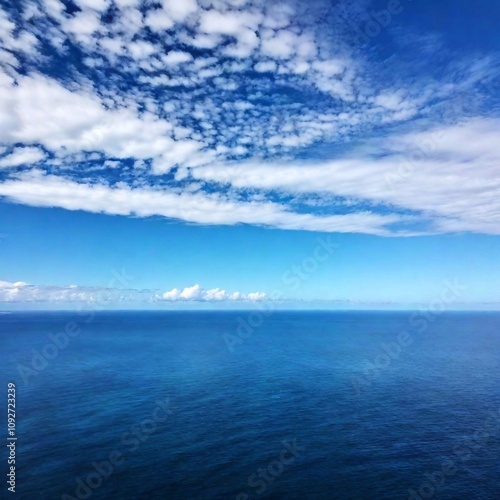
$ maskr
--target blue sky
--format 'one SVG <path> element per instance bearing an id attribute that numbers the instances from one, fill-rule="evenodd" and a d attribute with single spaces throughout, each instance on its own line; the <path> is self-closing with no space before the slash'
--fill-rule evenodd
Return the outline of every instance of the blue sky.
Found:
<path id="1" fill-rule="evenodd" d="M 390 0 L 347 2 L 244 1 L 43 0 L 0 5 L 0 309 L 80 307 L 85 304 L 105 308 L 248 308 L 270 301 L 282 308 L 409 308 L 430 305 L 451 288 L 459 291 L 445 307 L 497 309 L 500 305 L 500 154 L 498 149 L 500 45 L 497 29 L 500 7 L 496 2 Z"/>

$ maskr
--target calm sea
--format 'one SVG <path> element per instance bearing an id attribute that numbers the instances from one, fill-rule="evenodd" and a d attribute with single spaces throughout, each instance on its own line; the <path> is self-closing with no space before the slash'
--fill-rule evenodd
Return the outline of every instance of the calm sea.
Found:
<path id="1" fill-rule="evenodd" d="M 267 315 L 245 312 L 102 312 L 94 315 L 71 313 L 0 313 L 1 375 L 2 384 L 1 411 L 6 416 L 7 381 L 17 384 L 16 498 L 25 499 L 257 499 L 401 499 L 416 498 L 498 500 L 500 496 L 500 313 L 468 313 L 276 312 Z M 1 498 L 10 498 L 6 481 L 2 480 Z M 7 454 L 4 450 L 1 467 L 3 479 L 7 470 Z M 6 418 L 2 417 L 2 441 L 6 436 Z"/>

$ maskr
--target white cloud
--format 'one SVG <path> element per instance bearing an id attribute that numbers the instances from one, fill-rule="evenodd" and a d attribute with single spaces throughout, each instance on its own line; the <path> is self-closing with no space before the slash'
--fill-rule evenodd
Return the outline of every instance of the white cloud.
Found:
<path id="1" fill-rule="evenodd" d="M 86 10 L 77 14 L 73 17 L 65 21 L 64 26 L 66 31 L 74 36 L 77 40 L 85 43 L 89 43 L 92 41 L 91 36 L 99 29 L 100 25 L 98 14 L 92 11 Z"/>
<path id="2" fill-rule="evenodd" d="M 500 121 L 492 119 L 473 119 L 454 126 L 438 128 L 418 133 L 391 136 L 371 145 L 373 153 L 384 152 L 384 158 L 377 158 L 362 149 L 338 160 L 318 163 L 300 164 L 276 164 L 256 163 L 233 165 L 205 166 L 191 170 L 192 175 L 199 180 L 231 184 L 235 188 L 277 190 L 287 193 L 304 193 L 339 196 L 409 210 L 422 214 L 421 220 L 433 220 L 432 231 L 482 231 L 500 235 L 500 179 L 498 175 L 500 156 L 495 140 Z"/>
<path id="3" fill-rule="evenodd" d="M 186 20 L 187 17 L 194 13 L 198 10 L 198 6 L 196 0 L 184 0 L 180 1 L 176 0 L 162 0 L 163 7 L 174 20 L 178 22 L 182 22 Z"/>
<path id="4" fill-rule="evenodd" d="M 88 8 L 101 12 L 105 11 L 109 6 L 110 4 L 110 0 L 77 0 L 77 3 L 79 7 L 83 9 Z"/>
<path id="5" fill-rule="evenodd" d="M 145 20 L 145 24 L 151 28 L 154 32 L 159 32 L 170 29 L 174 26 L 174 22 L 164 9 L 157 9 L 149 11 L 147 15 Z"/>
<path id="6" fill-rule="evenodd" d="M 249 293 L 247 296 L 249 300 L 256 301 L 264 300 L 267 298 L 267 294 L 266 294 L 262 292 L 252 292 L 254 293 Z"/>
<path id="7" fill-rule="evenodd" d="M 194 285 L 194 286 L 186 288 L 180 292 L 180 298 L 186 300 L 194 300 L 198 299 L 201 293 L 201 287 L 198 285 Z"/>
<path id="8" fill-rule="evenodd" d="M 202 13 L 200 19 L 200 31 L 203 32 L 202 36 L 220 35 L 229 36 L 236 40 L 236 44 L 225 48 L 222 54 L 237 58 L 242 58 L 250 56 L 259 45 L 259 38 L 256 33 L 262 20 L 262 14 L 256 12 L 244 11 L 234 11 L 222 12 L 212 9 Z"/>
<path id="9" fill-rule="evenodd" d="M 343 72 L 345 68 L 345 62 L 340 60 L 324 60 L 322 61 L 315 61 L 312 65 L 314 69 L 323 74 L 329 76 L 337 75 Z"/>
<path id="10" fill-rule="evenodd" d="M 282 30 L 276 33 L 271 31 L 268 35 L 262 42 L 261 52 L 266 56 L 281 59 L 288 59 L 294 54 L 297 41 L 297 36 L 292 32 L 286 30 Z"/>
<path id="11" fill-rule="evenodd" d="M 274 29 L 278 29 L 287 27 L 291 22 L 292 17 L 295 13 L 294 8 L 290 2 L 289 4 L 282 2 L 268 2 L 266 6 L 266 14 L 263 20 L 263 25 L 268 28 Z"/>
<path id="12" fill-rule="evenodd" d="M 263 292 L 253 292 L 246 294 L 238 292 L 229 293 L 219 288 L 209 289 L 203 289 L 200 285 L 196 284 L 196 285 L 182 289 L 182 290 L 175 288 L 160 295 L 156 295 L 155 298 L 158 301 L 166 301 L 170 302 L 183 301 L 206 302 L 235 301 L 251 301 L 253 302 L 265 300 L 267 298 L 267 294 Z"/>
<path id="13" fill-rule="evenodd" d="M 50 156 L 40 167 L 50 176 L 39 172 L 15 177 L 16 171 L 5 171 L 0 194 L 18 203 L 139 216 L 159 215 L 204 224 L 255 224 L 286 229 L 355 232 L 383 235 L 415 233 L 394 229 L 394 225 L 419 222 L 434 231 L 476 230 L 498 234 L 500 230 L 498 195 L 498 154 L 494 147 L 499 120 L 479 117 L 461 122 L 459 112 L 447 119 L 454 92 L 469 92 L 494 65 L 483 61 L 451 71 L 438 82 L 425 75 L 410 81 L 395 76 L 390 68 L 372 64 L 369 54 L 355 52 L 339 31 L 324 33 L 325 24 L 309 22 L 313 10 L 308 4 L 234 0 L 162 0 L 156 4 L 137 0 L 75 0 L 81 10 L 70 15 L 59 0 L 45 0 L 23 7 L 22 20 L 0 10 L 0 135 L 3 154 L 15 148 L 10 156 L 0 158 L 0 167 L 30 166 Z M 360 5 L 342 1 L 331 6 L 333 18 L 338 12 L 359 14 Z M 69 71 L 49 77 L 40 73 L 54 62 L 61 65 L 63 59 Z M 77 67 L 68 49 L 72 44 L 92 71 Z M 57 50 L 37 53 L 41 42 Z M 101 16 L 112 3 L 116 8 L 106 20 Z M 293 160 L 317 154 L 316 162 Z M 329 202 L 333 199 L 342 204 L 341 214 Z M 114 167 L 113 188 L 108 167 Z M 322 211 L 312 210 L 311 198 Z"/>
<path id="14" fill-rule="evenodd" d="M 25 286 L 28 284 L 25 282 L 16 282 L 12 283 L 5 281 L 0 280 L 0 289 L 15 288 L 20 288 Z"/>
<path id="15" fill-rule="evenodd" d="M 6 49 L 17 52 L 25 53 L 31 56 L 36 56 L 37 52 L 38 40 L 34 35 L 26 30 L 22 29 L 16 31 L 16 27 L 15 23 L 8 19 L 7 14 L 2 10 L 0 10 L 0 45 Z M 17 61 L 13 60 L 13 65 L 17 67 Z"/>
<path id="16" fill-rule="evenodd" d="M 134 109 L 124 108 L 111 110 L 106 108 L 103 102 L 94 95 L 84 92 L 72 92 L 50 78 L 37 75 L 32 77 L 20 77 L 17 87 L 7 80 L 2 84 L 0 79 L 0 133 L 4 139 L 11 142 L 40 143 L 50 150 L 57 151 L 63 149 L 70 152 L 87 151 L 101 151 L 114 158 L 126 158 L 131 157 L 139 159 L 153 158 L 162 156 L 172 162 L 169 167 L 186 160 L 186 150 L 194 151 L 203 147 L 202 143 L 191 140 L 185 141 L 173 139 L 174 125 L 146 111 L 139 115 Z M 177 150 L 181 157 L 174 156 Z"/>
<path id="17" fill-rule="evenodd" d="M 181 165 L 189 161 L 189 164 L 193 165 L 192 158 L 194 153 L 200 150 L 200 144 L 195 141 L 181 141 L 183 142 L 174 143 L 168 152 L 154 159 L 153 164 L 153 172 L 159 174 L 167 172 L 175 165 L 177 164 Z"/>
<path id="18" fill-rule="evenodd" d="M 366 211 L 344 215 L 318 216 L 302 213 L 294 213 L 278 203 L 266 202 L 243 202 L 235 201 L 217 194 L 210 195 L 199 192 L 194 193 L 156 190 L 151 188 L 109 187 L 105 185 L 89 185 L 50 175 L 46 176 L 39 172 L 33 172 L 20 176 L 15 180 L 8 180 L 0 184 L 0 195 L 14 201 L 34 206 L 49 206 L 75 210 L 121 215 L 134 215 L 145 217 L 156 215 L 203 224 L 219 224 L 230 225 L 242 223 L 289 229 L 334 232 L 364 232 L 370 234 L 391 234 L 387 226 L 405 219 L 397 215 L 380 215 Z"/>
<path id="19" fill-rule="evenodd" d="M 168 65 L 174 65 L 183 63 L 188 62 L 194 60 L 190 53 L 179 51 L 170 51 L 167 55 L 162 57 L 163 62 Z"/>
<path id="20" fill-rule="evenodd" d="M 128 44 L 128 49 L 132 55 L 134 59 L 144 59 L 148 57 L 155 52 L 155 47 L 152 43 L 144 41 L 137 41 L 132 43 Z"/>
<path id="21" fill-rule="evenodd" d="M 204 11 L 201 16 L 200 23 L 200 31 L 210 34 L 220 34 L 233 36 L 237 37 L 240 33 L 246 29 L 256 29 L 262 18 L 261 16 L 255 13 L 238 11 L 228 12 L 221 12 L 214 10 Z"/>
<path id="22" fill-rule="evenodd" d="M 220 288 L 208 289 L 203 289 L 200 285 L 196 285 L 182 289 L 175 288 L 162 294 L 158 294 L 148 290 L 123 289 L 107 287 L 84 287 L 75 285 L 63 286 L 31 285 L 25 282 L 9 282 L 0 280 L 0 302 L 12 303 L 16 302 L 23 303 L 40 302 L 53 303 L 66 302 L 70 303 L 107 304 L 119 302 L 176 302 L 180 301 L 191 302 L 212 302 L 235 301 L 255 302 L 266 300 L 267 294 L 263 292 L 253 292 L 246 294 L 239 292 L 228 293 Z"/>
<path id="23" fill-rule="evenodd" d="M 24 165 L 31 165 L 37 163 L 45 158 L 45 153 L 38 148 L 34 147 L 16 147 L 11 154 L 4 158 L 0 158 L 0 168 L 7 168 L 16 167 Z"/>
<path id="24" fill-rule="evenodd" d="M 5 302 L 10 303 L 17 302 L 21 303 L 44 302 L 48 303 L 71 302 L 97 304 L 103 304 L 127 301 L 143 302 L 152 300 L 154 295 L 151 291 L 119 289 L 115 288 L 97 287 L 83 287 L 74 285 L 64 286 L 33 285 L 25 282 L 18 282 L 12 283 L 5 281 L 0 281 L 0 302 Z"/>
<path id="25" fill-rule="evenodd" d="M 262 61 L 255 64 L 254 69 L 259 72 L 272 72 L 276 71 L 277 66 L 275 62 L 273 61 Z"/>

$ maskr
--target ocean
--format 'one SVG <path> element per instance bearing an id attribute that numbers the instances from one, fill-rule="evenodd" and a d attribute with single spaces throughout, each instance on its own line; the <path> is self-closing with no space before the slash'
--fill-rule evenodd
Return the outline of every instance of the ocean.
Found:
<path id="1" fill-rule="evenodd" d="M 1 374 L 4 394 L 1 398 L 3 440 L 7 435 L 7 383 L 16 384 L 15 436 L 15 496 L 21 499 L 236 499 L 417 499 L 421 498 L 499 500 L 500 492 L 500 313 L 352 312 L 233 312 L 36 312 L 0 314 Z M 1 466 L 4 479 L 0 496 L 9 499 L 6 452 Z"/>

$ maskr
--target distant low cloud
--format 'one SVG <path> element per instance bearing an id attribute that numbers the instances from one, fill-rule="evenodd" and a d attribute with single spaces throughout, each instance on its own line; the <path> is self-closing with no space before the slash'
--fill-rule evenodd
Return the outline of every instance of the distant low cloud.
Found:
<path id="1" fill-rule="evenodd" d="M 262 292 L 253 292 L 246 294 L 235 292 L 229 293 L 219 288 L 209 289 L 203 289 L 200 285 L 196 285 L 182 289 L 175 288 L 162 294 L 158 294 L 151 290 L 122 289 L 106 287 L 84 287 L 75 285 L 61 286 L 32 285 L 22 281 L 16 282 L 0 281 L 0 302 L 17 303 L 26 303 L 39 302 L 56 303 L 65 302 L 99 304 L 107 304 L 123 302 L 176 302 L 180 301 L 205 302 L 244 301 L 255 302 L 267 299 L 267 294 Z"/>
<path id="2" fill-rule="evenodd" d="M 153 292 L 140 290 L 130 290 L 102 287 L 84 287 L 75 285 L 63 286 L 34 285 L 23 282 L 14 282 L 0 281 L 0 302 L 15 303 L 32 303 L 36 302 L 53 303 L 69 302 L 76 303 L 104 304 L 128 301 L 147 301 L 151 299 Z"/>
<path id="3" fill-rule="evenodd" d="M 229 293 L 219 288 L 209 289 L 203 289 L 200 285 L 196 284 L 196 285 L 182 289 L 175 288 L 160 295 L 155 296 L 155 299 L 159 301 L 167 301 L 171 302 L 182 301 L 218 302 L 221 301 L 259 301 L 267 299 L 267 294 L 262 292 L 256 292 L 245 294 L 238 292 Z"/>

